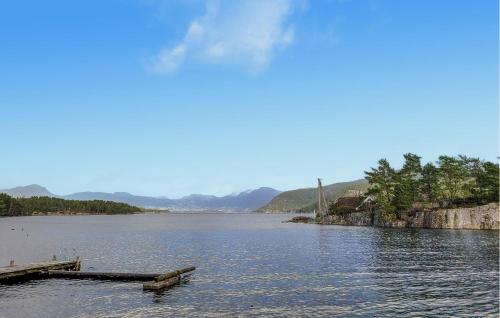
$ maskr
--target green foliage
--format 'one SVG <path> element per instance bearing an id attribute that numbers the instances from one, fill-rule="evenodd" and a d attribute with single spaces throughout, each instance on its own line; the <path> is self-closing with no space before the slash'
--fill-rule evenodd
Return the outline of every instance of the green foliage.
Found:
<path id="1" fill-rule="evenodd" d="M 420 191 L 425 201 L 434 202 L 438 199 L 440 194 L 439 187 L 439 169 L 435 165 L 431 163 L 427 163 L 422 169 L 421 187 Z"/>
<path id="2" fill-rule="evenodd" d="M 368 192 L 369 195 L 373 195 L 375 203 L 378 206 L 384 211 L 391 214 L 396 212 L 396 208 L 393 203 L 397 178 L 395 170 L 390 165 L 386 159 L 380 159 L 377 168 L 371 168 L 371 171 L 367 172 L 365 170 L 366 178 L 370 185 Z"/>
<path id="3" fill-rule="evenodd" d="M 467 191 L 469 187 L 468 183 L 468 172 L 463 161 L 457 158 L 448 156 L 440 156 L 438 161 L 439 169 L 439 180 L 441 192 L 441 199 L 446 200 L 450 202 L 458 198 L 462 198 L 468 195 Z"/>
<path id="4" fill-rule="evenodd" d="M 471 190 L 472 194 L 477 201 L 488 202 L 497 201 L 499 197 L 499 165 L 491 162 L 485 162 L 480 165 L 474 167 L 473 173 L 473 177 L 476 181 L 475 186 Z"/>
<path id="5" fill-rule="evenodd" d="M 11 201 L 11 197 L 8 195 L 4 193 L 0 193 L 0 216 L 7 216 L 8 214 Z"/>
<path id="6" fill-rule="evenodd" d="M 365 173 L 370 186 L 368 194 L 372 195 L 376 206 L 382 210 L 385 220 L 393 220 L 400 216 L 400 212 L 408 212 L 419 202 L 438 203 L 443 206 L 447 206 L 459 204 L 475 205 L 499 201 L 499 165 L 491 162 L 485 162 L 477 158 L 472 158 L 462 155 L 457 157 L 445 156 L 440 156 L 436 166 L 428 162 L 422 169 L 420 157 L 410 153 L 404 155 L 405 163 L 400 171 L 395 171 L 385 159 L 379 160 L 377 169 L 372 167 L 371 171 Z"/>
<path id="7" fill-rule="evenodd" d="M 411 153 L 404 154 L 405 162 L 401 170 L 396 175 L 396 181 L 394 198 L 393 202 L 395 207 L 398 212 L 401 212 L 410 210 L 412 206 L 420 197 L 420 192 L 421 182 L 420 177 L 422 173 L 422 169 L 420 161 L 421 157 Z"/>
<path id="8" fill-rule="evenodd" d="M 499 165 L 491 162 L 484 162 L 483 165 L 484 172 L 482 173 L 479 181 L 478 181 L 481 185 L 484 192 L 483 193 L 485 199 L 490 202 L 499 200 Z"/>
<path id="9" fill-rule="evenodd" d="M 137 212 L 141 210 L 140 208 L 123 203 L 97 200 L 88 201 L 78 200 L 66 200 L 58 198 L 48 197 L 13 198 L 6 194 L 0 193 L 0 216 L 14 216 L 31 215 L 35 213 L 72 213 L 95 214 L 129 214 Z"/>

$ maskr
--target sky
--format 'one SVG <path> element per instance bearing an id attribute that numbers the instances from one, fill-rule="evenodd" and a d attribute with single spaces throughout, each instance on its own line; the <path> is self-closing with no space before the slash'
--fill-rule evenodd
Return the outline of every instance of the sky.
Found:
<path id="1" fill-rule="evenodd" d="M 465 154 L 496 162 L 499 151 L 498 72 L 498 2 L 494 0 L 339 0 L 335 1 L 279 0 L 228 1 L 175 0 L 21 1 L 2 2 L 0 13 L 0 189 L 36 183 L 59 195 L 80 191 L 127 191 L 135 194 L 176 197 L 194 193 L 222 195 L 265 186 L 283 190 L 315 186 L 317 176 L 329 183 L 358 179 L 381 158 L 386 158 L 396 167 L 401 166 L 403 153 L 411 152 L 421 155 L 423 162 L 436 161 L 439 155 Z"/>

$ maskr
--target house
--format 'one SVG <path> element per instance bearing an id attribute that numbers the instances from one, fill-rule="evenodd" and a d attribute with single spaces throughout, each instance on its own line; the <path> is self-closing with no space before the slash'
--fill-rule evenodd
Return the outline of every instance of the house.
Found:
<path id="1" fill-rule="evenodd" d="M 339 209 L 357 211 L 372 210 L 374 203 L 374 199 L 371 195 L 365 196 L 362 191 L 354 190 L 348 190 L 344 195 L 336 200 L 333 205 L 335 209 Z"/>

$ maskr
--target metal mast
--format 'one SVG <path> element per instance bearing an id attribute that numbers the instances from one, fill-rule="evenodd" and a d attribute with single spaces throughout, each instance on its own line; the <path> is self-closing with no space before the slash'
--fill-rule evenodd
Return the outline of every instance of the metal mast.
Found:
<path id="1" fill-rule="evenodd" d="M 327 214 L 327 210 L 328 208 L 326 199 L 323 187 L 320 178 L 318 178 L 318 215 L 321 217 L 326 215 Z"/>

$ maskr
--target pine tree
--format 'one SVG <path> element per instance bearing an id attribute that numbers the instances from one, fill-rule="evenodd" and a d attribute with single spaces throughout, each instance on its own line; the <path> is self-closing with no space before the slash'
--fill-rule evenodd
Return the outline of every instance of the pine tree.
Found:
<path id="1" fill-rule="evenodd" d="M 484 201 L 489 202 L 499 202 L 499 165 L 491 162 L 484 162 L 482 166 L 483 166 L 483 172 L 478 177 L 477 182 L 479 186 L 482 190 L 482 197 Z"/>
<path id="2" fill-rule="evenodd" d="M 421 157 L 411 153 L 408 153 L 404 155 L 405 162 L 402 169 L 397 174 L 396 180 L 394 204 L 398 212 L 409 211 L 413 205 L 420 197 L 420 185 L 421 183 L 420 178 L 422 171 L 421 163 L 420 161 Z"/>
<path id="3" fill-rule="evenodd" d="M 468 176 L 467 170 L 462 161 L 456 158 L 448 156 L 440 156 L 438 161 L 439 167 L 440 192 L 442 195 L 442 199 L 443 199 L 449 202 L 452 202 L 457 199 L 466 197 L 465 191 L 466 187 L 464 186 Z"/>
<path id="4" fill-rule="evenodd" d="M 11 199 L 10 196 L 4 193 L 0 193 L 0 216 L 4 216 L 8 215 L 9 208 Z"/>
<path id="5" fill-rule="evenodd" d="M 396 209 L 392 202 L 395 195 L 395 180 L 396 174 L 394 170 L 386 159 L 380 159 L 377 168 L 372 168 L 369 172 L 365 171 L 366 177 L 370 185 L 370 188 L 367 194 L 375 196 L 374 197 L 375 204 L 381 208 L 384 215 L 385 219 L 389 221 L 395 219 L 396 215 L 395 214 Z"/>
<path id="6" fill-rule="evenodd" d="M 431 163 L 427 163 L 422 169 L 421 189 L 421 193 L 423 194 L 424 199 L 429 202 L 433 202 L 437 201 L 440 195 L 439 190 L 439 169 Z"/>

